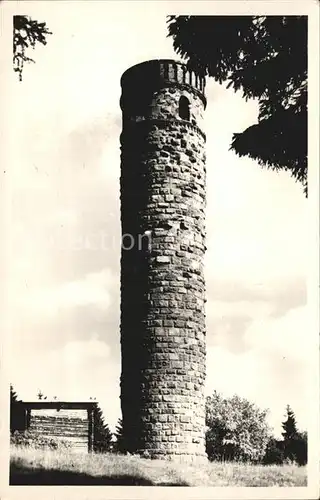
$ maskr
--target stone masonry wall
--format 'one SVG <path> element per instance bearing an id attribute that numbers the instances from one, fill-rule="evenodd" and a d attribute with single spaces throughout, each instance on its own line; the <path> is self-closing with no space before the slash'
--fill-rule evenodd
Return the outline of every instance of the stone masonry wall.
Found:
<path id="1" fill-rule="evenodd" d="M 184 458 L 188 460 L 205 457 L 204 430 L 205 426 L 204 393 L 206 348 L 205 341 L 205 287 L 203 267 L 205 248 L 205 190 L 206 180 L 205 157 L 205 136 L 199 127 L 203 117 L 204 101 L 190 86 L 180 87 L 162 81 L 162 87 L 149 91 L 149 101 L 143 105 L 143 114 L 135 102 L 130 108 L 130 99 L 134 99 L 133 90 L 123 86 L 123 131 L 121 137 L 121 214 L 123 241 L 121 261 L 121 348 L 122 354 L 121 399 L 124 432 L 128 451 L 147 454 L 154 458 Z M 190 101 L 190 121 L 182 120 L 178 113 L 178 104 L 182 94 Z"/>

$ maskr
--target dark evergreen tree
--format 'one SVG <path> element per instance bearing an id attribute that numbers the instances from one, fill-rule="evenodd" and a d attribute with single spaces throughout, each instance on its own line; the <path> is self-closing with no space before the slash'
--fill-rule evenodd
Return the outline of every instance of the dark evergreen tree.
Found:
<path id="1" fill-rule="evenodd" d="M 18 73 L 20 82 L 22 79 L 24 63 L 36 62 L 34 60 L 26 56 L 26 50 L 30 47 L 35 48 L 36 43 L 47 44 L 46 37 L 48 34 L 52 34 L 48 29 L 45 22 L 39 23 L 38 21 L 34 20 L 27 16 L 23 15 L 15 15 L 13 18 L 13 63 L 14 71 Z"/>
<path id="2" fill-rule="evenodd" d="M 294 413 L 290 407 L 291 406 L 287 405 L 286 410 L 286 419 L 282 424 L 283 430 L 282 434 L 284 441 L 290 441 L 297 433 L 296 419 Z"/>
<path id="3" fill-rule="evenodd" d="M 105 423 L 104 417 L 101 409 L 98 404 L 95 409 L 94 416 L 94 445 L 93 450 L 98 453 L 103 453 L 110 452 L 112 447 L 112 434 L 107 423 Z"/>
<path id="4" fill-rule="evenodd" d="M 286 410 L 286 419 L 282 422 L 283 432 L 282 432 L 284 447 L 284 454 L 285 460 L 292 462 L 297 461 L 296 453 L 300 443 L 298 430 L 297 429 L 296 418 L 294 413 L 288 404 Z"/>
<path id="5" fill-rule="evenodd" d="M 168 16 L 168 36 L 173 37 L 173 46 L 177 53 L 187 60 L 188 65 L 203 75 L 211 76 L 220 83 L 225 82 L 236 91 L 241 89 L 245 98 L 256 98 L 259 103 L 258 123 L 254 124 L 242 132 L 233 134 L 231 149 L 240 156 L 249 156 L 261 165 L 277 170 L 288 170 L 294 178 L 301 182 L 307 195 L 307 16 Z"/>
<path id="6" fill-rule="evenodd" d="M 12 434 L 16 431 L 24 430 L 25 423 L 24 418 L 24 411 L 21 403 L 22 403 L 12 385 L 10 383 L 10 433 Z"/>
<path id="7" fill-rule="evenodd" d="M 19 401 L 16 391 L 14 389 L 12 384 L 10 384 L 10 400 L 11 404 L 12 404 Z"/>
<path id="8" fill-rule="evenodd" d="M 122 454 L 126 453 L 126 449 L 125 444 L 123 433 L 123 426 L 122 419 L 118 419 L 118 422 L 116 427 L 115 438 L 116 439 L 114 447 L 114 451 L 117 453 L 122 453 Z"/>
<path id="9" fill-rule="evenodd" d="M 268 443 L 265 455 L 263 459 L 263 464 L 270 464 L 274 463 L 281 464 L 287 462 L 295 462 L 299 465 L 306 465 L 308 457 L 307 448 L 307 432 L 299 432 L 297 428 L 296 419 L 294 413 L 288 404 L 286 410 L 286 419 L 282 424 L 283 430 L 282 434 L 283 438 L 282 440 L 278 440 L 272 437 Z"/>

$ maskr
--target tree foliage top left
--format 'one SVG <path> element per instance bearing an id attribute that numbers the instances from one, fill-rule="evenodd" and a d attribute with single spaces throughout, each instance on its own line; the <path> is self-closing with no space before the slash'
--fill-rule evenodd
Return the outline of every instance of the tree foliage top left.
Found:
<path id="1" fill-rule="evenodd" d="M 14 71 L 18 73 L 20 82 L 22 80 L 22 76 L 24 64 L 27 62 L 34 62 L 34 60 L 26 55 L 26 50 L 30 47 L 35 48 L 36 43 L 47 44 L 46 36 L 53 33 L 48 30 L 45 22 L 39 22 L 30 18 L 29 16 L 21 15 L 15 15 L 13 18 L 13 65 Z"/>

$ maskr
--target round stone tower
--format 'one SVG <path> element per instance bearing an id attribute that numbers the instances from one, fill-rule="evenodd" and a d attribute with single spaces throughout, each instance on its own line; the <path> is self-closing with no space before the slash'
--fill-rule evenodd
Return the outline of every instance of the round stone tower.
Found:
<path id="1" fill-rule="evenodd" d="M 205 430 L 205 402 L 204 393 L 206 348 L 205 337 L 205 286 L 204 277 L 206 180 L 205 157 L 205 135 L 202 129 L 203 113 L 207 103 L 204 94 L 205 80 L 180 63 L 170 60 L 152 60 L 130 67 L 121 78 L 122 93 L 120 101 L 123 119 L 123 128 L 121 136 L 121 212 L 122 234 L 121 269 L 121 351 L 122 357 L 121 396 L 125 450 L 154 458 L 181 459 L 188 461 L 206 459 L 204 434 Z"/>

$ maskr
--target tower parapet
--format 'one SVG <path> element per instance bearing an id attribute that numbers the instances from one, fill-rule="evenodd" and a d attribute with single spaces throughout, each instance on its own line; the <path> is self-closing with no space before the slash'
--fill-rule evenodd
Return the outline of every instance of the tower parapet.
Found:
<path id="1" fill-rule="evenodd" d="M 123 88 L 127 88 L 136 84 L 139 86 L 146 86 L 150 88 L 157 80 L 159 84 L 167 85 L 170 84 L 177 86 L 186 86 L 191 87 L 202 96 L 202 98 L 206 106 L 206 101 L 204 93 L 205 89 L 205 78 L 198 75 L 195 71 L 188 69 L 186 65 L 177 61 L 168 59 L 160 59 L 158 60 L 152 60 L 143 62 L 133 66 L 124 72 L 121 79 L 121 84 Z"/>

